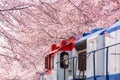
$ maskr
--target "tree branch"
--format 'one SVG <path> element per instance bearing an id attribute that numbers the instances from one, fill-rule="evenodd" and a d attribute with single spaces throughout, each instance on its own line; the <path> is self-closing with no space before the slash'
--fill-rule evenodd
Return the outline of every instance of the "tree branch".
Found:
<path id="1" fill-rule="evenodd" d="M 0 10 L 0 12 L 9 11 L 17 10 L 21 10 L 26 9 L 31 7 L 33 6 L 26 6 L 24 7 L 13 7 L 13 8 Z"/>

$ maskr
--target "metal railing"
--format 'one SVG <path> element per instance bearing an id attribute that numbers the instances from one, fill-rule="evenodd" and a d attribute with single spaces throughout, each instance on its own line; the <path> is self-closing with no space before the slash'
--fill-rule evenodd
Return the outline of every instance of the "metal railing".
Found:
<path id="1" fill-rule="evenodd" d="M 95 62 L 96 64 L 95 60 L 96 56 L 95 58 L 95 53 L 98 51 L 105 49 L 106 49 L 106 62 L 105 60 L 106 64 L 106 68 L 105 66 L 106 70 L 106 80 L 109 80 L 108 65 L 108 61 L 109 63 L 108 58 L 109 58 L 108 55 L 109 48 L 120 44 L 120 43 L 115 43 L 117 44 L 113 44 L 102 48 L 97 49 L 87 53 L 83 54 L 84 55 L 89 55 L 87 54 L 91 55 L 93 52 L 93 71 L 94 77 L 93 75 L 94 79 L 95 80 L 96 80 L 96 73 L 95 66 L 96 68 Z M 73 75 L 73 80 L 75 80 L 75 76 L 74 72 L 75 74 L 74 70 L 75 72 L 74 68 L 75 66 L 74 65 L 74 61 L 76 57 L 76 61 L 78 57 L 76 56 L 73 57 L 56 62 L 58 63 L 68 60 L 72 59 L 73 61 L 72 62 L 73 66 L 72 70 L 73 68 L 73 73 L 72 77 Z M 65 77 L 65 72 L 64 73 L 64 80 L 66 80 Z M 64 72 L 65 70 L 65 69 L 64 67 Z"/>
<path id="2" fill-rule="evenodd" d="M 96 80 L 96 74 L 95 76 L 96 72 L 95 67 L 96 67 L 95 62 L 95 52 L 98 51 L 105 49 L 106 49 L 106 80 L 109 80 L 109 76 L 108 67 L 108 57 L 109 59 L 108 54 L 109 48 L 120 44 L 120 43 L 115 43 L 117 44 L 113 44 L 99 49 L 97 49 L 87 53 L 85 54 L 89 54 L 93 53 L 93 68 L 94 72 L 93 70 L 94 74 L 94 80 Z"/>

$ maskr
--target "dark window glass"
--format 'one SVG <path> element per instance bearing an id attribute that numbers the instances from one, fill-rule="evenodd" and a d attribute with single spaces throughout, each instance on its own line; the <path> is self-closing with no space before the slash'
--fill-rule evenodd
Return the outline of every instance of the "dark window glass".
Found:
<path id="1" fill-rule="evenodd" d="M 86 70 L 86 57 L 85 53 L 79 53 L 78 56 L 78 68 L 81 72 L 82 71 Z"/>
<path id="2" fill-rule="evenodd" d="M 61 63 L 60 61 L 60 67 L 63 68 L 68 68 L 69 62 L 68 57 L 69 59 L 69 56 L 67 52 L 62 52 L 60 55 L 60 59 Z"/>
<path id="3" fill-rule="evenodd" d="M 45 69 L 48 69 L 48 57 L 45 57 Z"/>

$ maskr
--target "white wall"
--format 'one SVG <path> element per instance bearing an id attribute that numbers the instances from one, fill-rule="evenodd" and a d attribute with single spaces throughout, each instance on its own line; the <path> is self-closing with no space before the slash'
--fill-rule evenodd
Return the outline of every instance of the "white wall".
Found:
<path id="1" fill-rule="evenodd" d="M 89 38 L 87 41 L 87 53 L 100 48 L 104 47 L 104 36 L 102 35 L 97 35 L 99 36 L 94 36 Z M 96 76 L 99 76 L 104 75 L 104 50 L 100 50 L 100 51 L 95 52 L 95 63 L 96 69 L 95 67 L 96 72 Z M 87 77 L 93 77 L 94 74 L 93 69 L 93 53 L 91 53 L 87 59 Z"/>
<path id="2" fill-rule="evenodd" d="M 120 73 L 120 45 L 119 45 L 109 48 L 109 52 L 108 57 L 109 61 L 108 59 L 109 62 L 108 63 L 109 68 L 108 69 L 109 74 L 115 74 Z M 120 34 L 120 30 L 119 30 L 112 32 L 108 34 L 106 34 L 105 38 L 106 42 L 105 40 L 105 45 L 108 46 L 113 44 L 118 43 L 120 42 L 120 36 L 119 38 Z"/>

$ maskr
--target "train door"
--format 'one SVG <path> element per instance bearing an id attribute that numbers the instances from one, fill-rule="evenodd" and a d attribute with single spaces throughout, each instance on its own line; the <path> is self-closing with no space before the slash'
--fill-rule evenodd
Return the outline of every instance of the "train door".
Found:
<path id="1" fill-rule="evenodd" d="M 76 47 L 75 47 L 77 51 L 78 61 L 77 59 L 78 63 L 78 67 L 77 65 L 78 69 L 77 67 L 77 73 L 76 78 L 78 78 L 84 80 L 86 79 L 86 41 L 87 40 L 83 41 L 76 45 Z"/>

